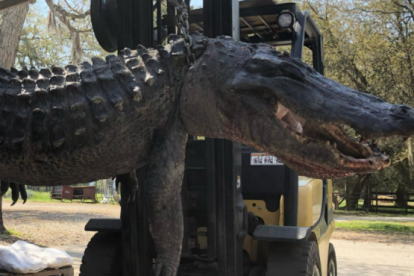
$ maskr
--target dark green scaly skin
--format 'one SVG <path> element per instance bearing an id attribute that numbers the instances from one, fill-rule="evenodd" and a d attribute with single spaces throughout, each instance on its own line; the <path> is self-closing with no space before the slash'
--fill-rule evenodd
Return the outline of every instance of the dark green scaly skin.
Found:
<path id="1" fill-rule="evenodd" d="M 414 133 L 414 109 L 404 105 L 392 105 L 374 96 L 356 91 L 326 78 L 304 63 L 281 53 L 264 44 L 247 44 L 224 37 L 209 40 L 197 34 L 192 37 L 195 44 L 192 50 L 198 59 L 190 69 L 187 65 L 183 41 L 173 36 L 169 38 L 173 43 L 157 50 L 140 47 L 136 51 L 124 50 L 119 57 L 110 56 L 105 60 L 93 58 L 93 65 L 86 63 L 77 66 L 17 72 L 0 70 L 0 180 L 31 185 L 57 185 L 82 183 L 119 175 L 131 175 L 137 169 L 148 164 L 147 192 L 150 226 L 157 253 L 155 276 L 176 276 L 180 258 L 183 229 L 180 193 L 184 169 L 185 146 L 188 134 L 233 140 L 277 156 L 302 175 L 321 178 L 331 178 L 370 173 L 383 169 L 390 164 L 389 159 L 380 153 L 374 144 L 360 143 L 350 138 L 342 129 L 342 125 L 348 125 L 365 138 L 374 139 L 396 135 L 406 138 Z"/>

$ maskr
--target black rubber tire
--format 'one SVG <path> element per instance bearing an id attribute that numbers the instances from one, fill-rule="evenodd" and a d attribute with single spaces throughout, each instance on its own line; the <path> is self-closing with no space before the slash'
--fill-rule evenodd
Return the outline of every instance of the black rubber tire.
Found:
<path id="1" fill-rule="evenodd" d="M 261 276 L 265 275 L 265 268 L 263 267 L 254 267 L 250 270 L 249 275 L 250 276 Z"/>
<path id="2" fill-rule="evenodd" d="M 123 268 L 121 233 L 105 232 L 99 232 L 93 236 L 85 251 L 80 268 L 80 276 L 122 276 L 122 266 Z"/>
<path id="3" fill-rule="evenodd" d="M 321 276 L 321 265 L 318 246 L 316 242 L 304 242 L 300 243 L 271 243 L 269 250 L 269 256 L 267 266 L 266 276 L 312 276 L 314 271 L 315 266 L 318 268 Z"/>
<path id="4" fill-rule="evenodd" d="M 336 276 L 338 275 L 337 264 L 336 253 L 333 244 L 331 244 L 329 245 L 328 258 L 328 276 Z M 332 260 L 335 270 L 334 275 L 330 274 L 330 265 Z"/>

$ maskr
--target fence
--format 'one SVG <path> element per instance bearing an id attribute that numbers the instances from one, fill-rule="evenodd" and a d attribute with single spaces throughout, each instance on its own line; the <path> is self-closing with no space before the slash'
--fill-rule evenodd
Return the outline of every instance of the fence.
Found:
<path id="1" fill-rule="evenodd" d="M 414 214 L 414 194 L 405 194 L 406 199 L 400 200 L 397 199 L 397 194 L 395 193 L 372 192 L 368 195 L 362 195 L 358 197 L 352 196 L 348 196 L 348 200 L 352 200 L 352 202 L 359 202 L 356 205 L 356 210 L 362 210 L 371 212 L 382 213 Z M 345 204 L 347 197 L 343 194 L 333 193 L 333 200 L 335 204 L 337 209 L 347 209 Z M 365 200 L 366 197 L 369 203 L 368 206 L 364 206 Z"/>
<path id="2" fill-rule="evenodd" d="M 31 186 L 27 185 L 26 188 L 28 190 L 36 191 L 37 192 L 51 192 L 53 188 L 52 186 Z"/>
<path id="3" fill-rule="evenodd" d="M 116 190 L 115 186 L 111 180 L 107 180 L 109 181 L 107 185 L 103 184 L 105 180 L 99 180 L 93 183 L 96 188 L 96 194 L 95 198 L 97 202 L 104 203 L 115 203 L 119 202 L 119 196 Z M 52 192 L 53 188 L 52 186 L 31 186 L 27 185 L 25 189 L 38 192 L 48 192 L 48 193 Z M 81 184 L 71 185 L 69 186 L 87 186 L 90 184 L 86 183 L 85 184 Z"/>

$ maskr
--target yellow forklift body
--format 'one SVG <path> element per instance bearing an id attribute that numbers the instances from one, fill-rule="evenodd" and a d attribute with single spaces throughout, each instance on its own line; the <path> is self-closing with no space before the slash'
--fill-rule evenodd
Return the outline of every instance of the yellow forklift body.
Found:
<path id="1" fill-rule="evenodd" d="M 299 177 L 298 212 L 298 227 L 312 227 L 317 223 L 320 217 L 323 203 L 323 181 L 319 179 L 315 179 L 304 177 Z M 283 226 L 283 215 L 284 211 L 283 196 L 282 195 L 279 210 L 272 212 L 268 211 L 265 202 L 261 200 L 244 200 L 249 212 L 253 212 L 256 216 L 261 218 L 265 225 Z M 322 276 L 327 276 L 328 259 L 329 245 L 332 234 L 335 228 L 334 220 L 328 227 L 327 231 L 320 236 L 319 227 L 312 230 L 315 233 L 310 237 L 318 243 L 321 263 Z M 244 249 L 249 255 L 251 261 L 261 266 L 266 263 L 268 253 L 267 250 L 266 242 L 254 240 L 251 236 L 247 235 L 244 241 Z M 332 207 L 332 181 L 328 180 L 327 190 L 328 196 L 328 200 L 327 204 L 328 210 Z"/>

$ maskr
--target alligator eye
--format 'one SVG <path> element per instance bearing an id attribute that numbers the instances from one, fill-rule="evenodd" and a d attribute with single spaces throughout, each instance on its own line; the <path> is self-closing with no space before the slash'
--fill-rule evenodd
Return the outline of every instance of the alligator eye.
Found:
<path id="1" fill-rule="evenodd" d="M 282 72 L 284 76 L 288 77 L 297 81 L 303 82 L 307 79 L 306 74 L 303 73 L 300 69 L 300 68 L 292 64 L 289 64 L 289 65 L 282 68 L 281 69 Z"/>

